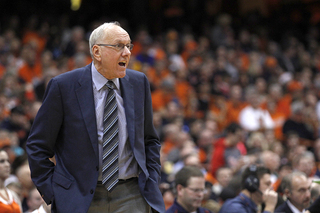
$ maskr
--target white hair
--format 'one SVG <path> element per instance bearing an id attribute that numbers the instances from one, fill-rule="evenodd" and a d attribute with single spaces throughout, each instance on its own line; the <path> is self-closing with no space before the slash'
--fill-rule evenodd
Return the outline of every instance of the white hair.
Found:
<path id="1" fill-rule="evenodd" d="M 89 41 L 89 43 L 90 55 L 93 56 L 92 51 L 92 47 L 99 42 L 105 38 L 108 34 L 107 29 L 112 28 L 110 27 L 119 26 L 120 28 L 120 23 L 116 21 L 115 22 L 111 22 L 105 23 L 101 25 L 95 29 L 93 31 L 90 36 Z"/>

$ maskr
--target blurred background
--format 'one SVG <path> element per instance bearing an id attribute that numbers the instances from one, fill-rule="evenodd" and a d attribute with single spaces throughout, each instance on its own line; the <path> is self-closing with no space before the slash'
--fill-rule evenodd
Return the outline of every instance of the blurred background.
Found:
<path id="1" fill-rule="evenodd" d="M 198 35 L 216 22 L 217 15 L 224 13 L 231 15 L 233 19 L 232 25 L 237 31 L 240 26 L 245 26 L 254 31 L 259 30 L 254 28 L 258 24 L 272 28 L 268 35 L 277 38 L 281 37 L 281 31 L 289 30 L 298 32 L 298 29 L 291 29 L 298 26 L 300 30 L 305 30 L 309 24 L 317 24 L 319 20 L 319 0 L 259 0 L 255 1 L 245 0 L 156 0 L 135 0 L 131 1 L 119 0 L 48 0 L 44 1 L 38 0 L 31 1 L 17 0 L 2 0 L 0 4 L 1 20 L 1 28 L 4 29 L 10 24 L 9 20 L 13 17 L 19 18 L 21 25 L 25 25 L 31 16 L 36 16 L 39 20 L 48 22 L 51 24 L 58 24 L 61 19 L 66 18 L 69 25 L 80 25 L 88 29 L 93 21 L 102 20 L 121 20 L 127 24 L 130 30 L 134 33 L 141 27 L 147 27 L 152 35 L 156 35 L 163 32 L 170 27 L 174 27 L 179 30 L 185 30 L 192 27 L 192 31 Z"/>
<path id="2" fill-rule="evenodd" d="M 104 22 L 119 21 L 122 27 L 128 31 L 134 45 L 129 67 L 146 74 L 150 82 L 154 115 L 154 123 L 162 144 L 161 152 L 162 176 L 160 187 L 167 207 L 172 204 L 174 196 L 172 185 L 174 174 L 185 165 L 199 166 L 206 176 L 208 191 L 203 204 L 217 212 L 224 200 L 235 196 L 239 190 L 239 176 L 245 167 L 253 163 L 264 165 L 272 171 L 272 183 L 275 190 L 283 196 L 280 186 L 283 177 L 294 170 L 303 171 L 312 180 L 320 177 L 320 33 L 320 1 L 315 0 L 112 0 L 0 0 L 0 148 L 5 149 L 9 156 L 13 172 L 4 184 L 16 191 L 21 200 L 24 211 L 38 208 L 40 204 L 30 204 L 34 192 L 25 151 L 25 144 L 34 118 L 41 104 L 47 83 L 54 76 L 91 63 L 88 40 L 93 29 Z M 320 195 L 320 187 L 314 186 L 313 199 Z"/>

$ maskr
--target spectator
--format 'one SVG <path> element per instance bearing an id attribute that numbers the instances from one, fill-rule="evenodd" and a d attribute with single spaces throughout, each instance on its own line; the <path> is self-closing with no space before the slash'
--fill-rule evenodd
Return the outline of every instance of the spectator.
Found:
<path id="1" fill-rule="evenodd" d="M 36 188 L 35 187 L 30 190 L 26 201 L 28 206 L 28 210 L 24 212 L 27 213 L 31 213 L 35 210 L 39 208 L 44 202 L 40 194 Z"/>
<path id="2" fill-rule="evenodd" d="M 281 185 L 282 190 L 287 198 L 287 201 L 285 202 L 276 209 L 276 212 L 283 212 L 287 213 L 298 212 L 304 212 L 310 205 L 310 184 L 311 184 L 306 175 L 302 172 L 293 172 L 283 178 Z"/>
<path id="3" fill-rule="evenodd" d="M 262 165 L 269 169 L 271 173 L 271 180 L 272 184 L 276 181 L 278 177 L 278 173 L 280 165 L 280 156 L 273 152 L 268 150 L 261 152 L 260 158 Z"/>
<path id="4" fill-rule="evenodd" d="M 10 166 L 9 159 L 7 154 L 4 150 L 0 150 L 0 187 L 1 185 L 0 192 L 0 212 L 16 213 L 14 212 L 20 213 L 22 212 L 21 205 L 21 203 L 17 195 L 12 191 L 6 187 L 4 185 L 4 181 L 9 177 L 10 173 Z"/>
<path id="5" fill-rule="evenodd" d="M 235 123 L 239 123 L 239 115 L 241 110 L 247 106 L 247 104 L 242 98 L 242 90 L 243 90 L 241 86 L 237 84 L 231 86 L 230 91 L 229 98 L 226 103 L 227 110 L 226 115 L 226 125 L 228 125 L 234 122 Z"/>
<path id="6" fill-rule="evenodd" d="M 0 129 L 5 129 L 9 131 L 10 132 L 16 132 L 18 135 L 19 139 L 19 143 L 21 147 L 23 147 L 25 143 L 29 133 L 30 128 L 30 124 L 26 115 L 25 111 L 22 106 L 15 106 L 17 107 L 13 107 L 10 112 L 10 116 L 6 119 L 1 122 L 0 125 Z"/>
<path id="7" fill-rule="evenodd" d="M 216 139 L 216 130 L 212 129 L 210 129 L 210 126 L 208 126 L 211 121 L 209 120 L 207 121 L 206 122 L 206 128 L 200 131 L 199 136 L 199 137 L 196 144 L 199 149 L 199 154 L 200 160 L 204 167 L 208 170 L 210 170 L 210 162 L 212 151 L 213 145 Z M 213 120 L 213 125 L 217 125 L 216 124 Z"/>
<path id="8" fill-rule="evenodd" d="M 275 207 L 277 202 L 277 197 L 278 197 L 277 193 L 272 190 L 271 187 L 270 172 L 268 168 L 262 167 L 257 167 L 254 165 L 249 166 L 243 171 L 241 181 L 242 179 L 242 190 L 240 194 L 236 197 L 232 199 L 227 200 L 222 206 L 219 213 L 229 212 L 227 213 L 253 213 L 258 211 L 258 205 L 265 204 L 264 213 L 270 212 L 274 212 Z"/>
<path id="9" fill-rule="evenodd" d="M 240 168 L 244 165 L 244 157 L 240 157 L 242 156 L 242 152 L 240 144 L 243 138 L 242 134 L 242 129 L 238 124 L 232 123 L 225 130 L 225 136 L 218 139 L 214 144 L 214 150 L 212 154 L 211 163 L 211 171 L 210 171 L 213 176 L 216 176 L 216 172 L 219 167 L 225 166 L 230 167 L 233 171 L 234 173 L 238 172 Z"/>
<path id="10" fill-rule="evenodd" d="M 181 131 L 181 129 L 177 124 L 173 124 L 169 123 L 170 124 L 165 125 L 163 129 L 164 139 L 163 137 L 162 146 L 162 150 L 164 154 L 168 154 L 176 145 L 175 144 L 175 136 L 177 133 L 177 132 Z"/>
<path id="11" fill-rule="evenodd" d="M 173 139 L 174 143 L 174 147 L 172 148 L 168 154 L 167 159 L 169 161 L 175 163 L 180 160 L 180 153 L 184 146 L 187 142 L 187 141 L 191 139 L 190 135 L 186 132 L 182 131 L 178 131 L 180 132 L 176 132 Z"/>
<path id="12" fill-rule="evenodd" d="M 182 168 L 175 176 L 175 187 L 177 195 L 173 205 L 165 212 L 168 213 L 183 212 L 190 213 L 194 212 L 203 213 L 208 213 L 212 212 L 201 207 L 201 203 L 203 199 L 206 192 L 205 185 L 205 179 L 201 170 L 196 167 L 188 166 Z"/>
<path id="13" fill-rule="evenodd" d="M 204 198 L 203 199 L 202 204 L 201 206 L 213 212 L 219 212 L 220 208 L 221 208 L 221 204 L 217 201 L 212 198 L 212 184 L 210 182 L 206 181 L 205 184 L 206 192 L 208 192 L 204 194 Z"/>
<path id="14" fill-rule="evenodd" d="M 320 195 L 320 184 L 314 182 L 311 184 L 310 193 L 311 199 L 311 203 L 314 203 L 316 200 Z"/>
<path id="15" fill-rule="evenodd" d="M 299 136 L 300 144 L 305 144 L 309 146 L 311 146 L 312 142 L 315 138 L 314 137 L 314 132 L 308 128 L 308 127 L 305 122 L 304 111 L 304 104 L 300 102 L 296 102 L 296 103 L 292 105 L 292 113 L 291 115 L 285 122 L 282 130 L 285 138 L 287 138 L 289 133 L 293 131 L 297 133 Z"/>
<path id="16" fill-rule="evenodd" d="M 246 140 L 246 145 L 248 153 L 248 154 L 259 155 L 260 155 L 260 153 L 269 149 L 269 145 L 265 137 L 265 134 L 259 131 L 253 131 L 255 132 L 251 132 L 251 133 L 248 137 L 247 142 Z"/>
<path id="17" fill-rule="evenodd" d="M 216 174 L 216 178 L 217 182 L 213 184 L 212 189 L 212 196 L 217 202 L 219 199 L 220 195 L 224 188 L 226 188 L 231 180 L 233 172 L 229 167 L 221 167 L 217 170 Z"/>
<path id="18" fill-rule="evenodd" d="M 239 115 L 239 122 L 243 129 L 249 133 L 253 132 L 254 131 L 263 131 L 267 129 L 273 129 L 274 127 L 274 123 L 268 111 L 261 108 L 260 105 L 261 104 L 258 97 L 257 92 L 252 87 L 248 87 L 246 93 L 246 98 L 249 104 L 249 105 L 242 109 Z"/>
<path id="19" fill-rule="evenodd" d="M 318 178 L 319 177 L 315 176 L 317 168 L 316 170 L 316 168 L 315 159 L 313 153 L 309 151 L 305 151 L 305 152 L 299 155 L 293 159 L 293 166 L 294 170 L 298 171 L 303 172 L 308 176 L 306 177 L 314 177 Z"/>
<path id="20" fill-rule="evenodd" d="M 23 48 L 22 53 L 21 53 L 24 58 L 24 65 L 19 68 L 18 73 L 19 79 L 24 83 L 35 83 L 39 82 L 39 81 L 42 76 L 42 66 L 40 62 L 38 61 L 37 57 L 36 53 L 37 54 L 35 49 L 28 45 L 25 45 Z"/>
<path id="21" fill-rule="evenodd" d="M 293 169 L 292 170 L 292 165 L 290 163 L 286 163 L 281 165 L 280 166 L 278 170 L 278 176 L 276 182 L 272 183 L 274 184 L 272 185 L 274 190 L 281 194 L 283 194 L 282 190 L 280 186 L 281 183 L 283 178 L 287 175 L 291 173 L 292 173 Z"/>
<path id="22" fill-rule="evenodd" d="M 21 184 L 22 188 L 22 208 L 24 212 L 28 210 L 27 199 L 29 195 L 30 190 L 34 188 L 35 187 L 31 179 L 31 174 L 29 166 L 27 163 L 23 163 L 18 167 L 16 171 L 16 175 L 18 179 Z"/>
<path id="23" fill-rule="evenodd" d="M 286 120 L 286 115 L 277 109 L 276 103 L 273 99 L 269 98 L 267 100 L 266 106 L 267 104 L 266 108 L 270 114 L 271 117 L 274 123 L 274 132 L 273 130 L 276 139 L 281 141 L 283 138 L 283 133 L 282 131 L 283 125 Z"/>

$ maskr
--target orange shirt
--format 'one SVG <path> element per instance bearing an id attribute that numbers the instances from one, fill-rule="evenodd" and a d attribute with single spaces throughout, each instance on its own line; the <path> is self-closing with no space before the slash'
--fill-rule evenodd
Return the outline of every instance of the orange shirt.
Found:
<path id="1" fill-rule="evenodd" d="M 162 109 L 173 99 L 174 95 L 169 93 L 166 93 L 160 89 L 158 89 L 151 93 L 152 102 L 152 106 L 154 111 L 158 111 Z"/>
<path id="2" fill-rule="evenodd" d="M 291 105 L 292 99 L 291 95 L 288 94 L 286 95 L 278 102 L 277 106 L 277 110 L 285 114 L 286 115 L 286 119 L 287 117 L 288 119 L 291 114 Z"/>
<path id="3" fill-rule="evenodd" d="M 160 85 L 163 79 L 165 79 L 170 73 L 171 72 L 167 69 L 161 70 L 161 72 L 159 73 L 152 67 L 150 67 L 147 72 L 146 74 L 148 78 L 148 79 L 150 82 L 151 83 L 158 88 Z"/>
<path id="4" fill-rule="evenodd" d="M 174 147 L 175 149 L 175 143 L 170 140 L 165 140 L 162 144 L 162 151 L 164 154 L 168 154 Z"/>
<path id="5" fill-rule="evenodd" d="M 275 125 L 274 129 L 274 133 L 276 138 L 277 139 L 281 141 L 282 141 L 283 137 L 283 134 L 282 129 L 283 125 L 286 120 L 286 115 L 281 112 L 277 112 L 277 111 L 273 113 L 269 112 L 272 119 L 273 120 Z"/>
<path id="6" fill-rule="evenodd" d="M 232 101 L 228 100 L 226 103 L 226 109 L 227 107 L 226 114 L 225 125 L 227 126 L 232 123 L 239 123 L 239 117 L 240 111 L 248 105 L 246 102 L 233 103 Z"/>
<path id="7" fill-rule="evenodd" d="M 192 88 L 188 81 L 177 81 L 176 84 L 175 88 L 176 94 L 179 100 L 183 107 L 186 107 L 187 104 L 189 99 L 189 94 L 192 89 Z"/>
<path id="8" fill-rule="evenodd" d="M 275 111 L 280 113 L 284 114 L 286 118 L 289 118 L 291 114 L 291 108 L 292 96 L 289 94 L 288 94 L 284 96 L 276 103 L 276 107 Z M 266 109 L 267 109 L 267 103 L 265 102 L 261 104 L 261 108 Z"/>
<path id="9" fill-rule="evenodd" d="M 1 80 L 6 70 L 4 66 L 0 65 L 0 78 Z"/>
<path id="10" fill-rule="evenodd" d="M 249 54 L 247 54 L 243 52 L 239 54 L 239 57 L 241 61 L 241 70 L 239 71 L 246 73 L 248 71 L 250 64 L 250 59 L 248 55 Z"/>
<path id="11" fill-rule="evenodd" d="M 9 190 L 6 190 L 8 195 L 9 199 L 7 200 L 0 196 L 0 212 L 3 213 L 21 213 L 21 210 L 19 205 L 14 201 L 13 196 Z"/>
<path id="12" fill-rule="evenodd" d="M 32 67 L 25 63 L 19 70 L 18 72 L 18 76 L 26 82 L 28 83 L 32 83 L 32 80 L 37 77 L 40 78 L 42 77 L 42 67 L 40 63 L 34 63 L 36 64 Z"/>
<path id="13" fill-rule="evenodd" d="M 10 204 L 5 204 L 1 202 L 0 203 L 0 212 L 3 213 L 19 213 L 21 212 L 20 209 L 19 205 L 14 201 Z"/>
<path id="14" fill-rule="evenodd" d="M 40 36 L 37 32 L 31 31 L 27 31 L 23 36 L 23 41 L 22 39 L 23 44 L 30 43 L 35 43 L 37 50 L 37 54 L 39 57 L 44 50 L 47 42 L 47 38 L 43 37 Z"/>
<path id="15" fill-rule="evenodd" d="M 213 116 L 217 123 L 218 131 L 221 132 L 223 131 L 226 126 L 225 123 L 226 119 L 225 118 L 225 114 L 224 109 L 221 109 L 215 105 L 211 105 L 209 108 L 211 115 Z"/>
<path id="16" fill-rule="evenodd" d="M 278 178 L 272 185 L 274 191 L 277 191 L 280 186 L 282 179 L 283 178 Z"/>
<path id="17" fill-rule="evenodd" d="M 133 41 L 132 43 L 134 44 L 134 48 L 132 49 L 131 54 L 134 56 L 139 55 L 137 54 L 141 53 L 142 49 L 142 44 L 138 41 Z"/>

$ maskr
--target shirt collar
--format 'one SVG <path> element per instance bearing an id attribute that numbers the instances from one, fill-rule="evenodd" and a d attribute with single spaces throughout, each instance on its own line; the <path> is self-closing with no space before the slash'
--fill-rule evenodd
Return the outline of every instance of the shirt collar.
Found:
<path id="1" fill-rule="evenodd" d="M 98 91 L 104 87 L 105 85 L 109 80 L 105 78 L 102 74 L 98 72 L 94 65 L 94 63 L 93 62 L 91 66 L 92 72 L 92 79 L 95 86 Z M 119 79 L 120 78 L 115 78 L 110 80 L 115 84 L 117 90 L 118 89 L 119 89 L 120 84 Z"/>
<path id="2" fill-rule="evenodd" d="M 292 211 L 294 213 L 304 213 L 305 211 L 305 210 L 304 208 L 302 212 L 299 211 L 301 210 L 299 210 L 288 200 L 287 199 L 287 203 L 289 207 Z"/>

